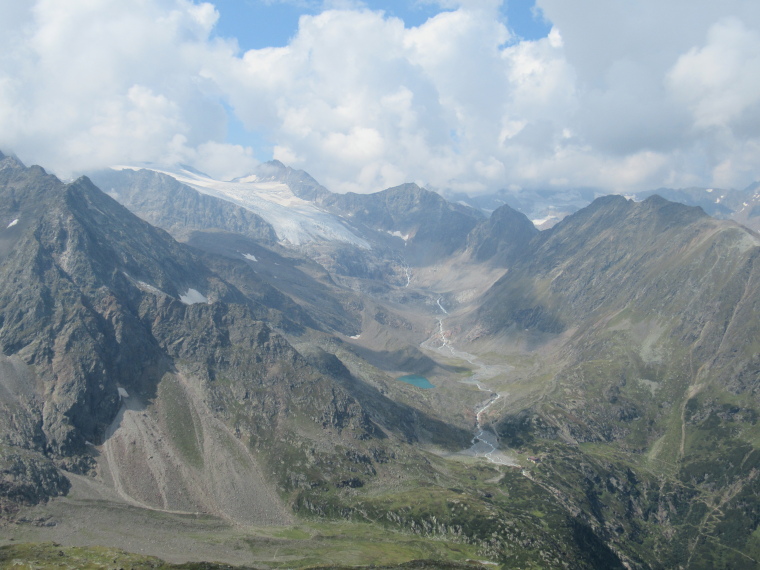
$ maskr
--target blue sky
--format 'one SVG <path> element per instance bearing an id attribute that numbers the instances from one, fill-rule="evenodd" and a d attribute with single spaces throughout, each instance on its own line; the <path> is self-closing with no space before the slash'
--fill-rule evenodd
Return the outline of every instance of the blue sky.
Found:
<path id="1" fill-rule="evenodd" d="M 307 1 L 245 0 L 215 0 L 214 3 L 220 14 L 215 33 L 221 37 L 236 38 L 241 49 L 246 50 L 285 46 L 298 30 L 298 19 L 303 14 L 317 14 L 321 9 L 321 3 Z M 535 0 L 509 0 L 500 9 L 501 16 L 515 35 L 523 39 L 532 40 L 547 36 L 551 28 L 550 24 L 546 22 L 540 10 L 535 7 Z M 407 27 L 419 26 L 442 10 L 437 4 L 415 1 L 382 1 L 371 0 L 363 3 L 367 8 L 374 10 L 383 10 L 387 15 L 402 19 Z"/>

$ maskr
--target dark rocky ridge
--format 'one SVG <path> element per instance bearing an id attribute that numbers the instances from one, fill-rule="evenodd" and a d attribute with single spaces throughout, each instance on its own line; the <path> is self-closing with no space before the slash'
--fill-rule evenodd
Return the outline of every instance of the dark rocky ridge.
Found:
<path id="1" fill-rule="evenodd" d="M 467 249 L 471 250 L 473 259 L 480 261 L 492 260 L 494 262 L 508 267 L 525 252 L 531 240 L 537 235 L 538 231 L 530 220 L 523 214 L 506 205 L 495 210 L 488 219 L 480 222 L 470 233 L 467 237 Z"/>
<path id="2" fill-rule="evenodd" d="M 325 207 L 347 216 L 353 224 L 360 225 L 379 232 L 397 232 L 408 236 L 403 251 L 406 262 L 413 266 L 426 266 L 451 255 L 464 245 L 468 235 L 483 217 L 478 211 L 468 207 L 450 203 L 437 194 L 413 184 L 406 184 L 372 194 L 330 194 L 318 202 Z"/>
<path id="3" fill-rule="evenodd" d="M 66 185 L 37 167 L 28 168 L 7 157 L 0 162 L 0 216 L 11 227 L 3 228 L 0 273 L 0 346 L 12 365 L 2 367 L 2 406 L 11 412 L 11 423 L 0 422 L 6 498 L 37 500 L 66 491 L 65 481 L 53 465 L 81 473 L 94 469 L 86 441 L 100 445 L 121 404 L 118 387 L 145 402 L 162 404 L 161 385 L 185 378 L 185 394 L 199 411 L 207 410 L 241 438 L 259 462 L 273 461 L 276 482 L 294 491 L 306 475 L 291 464 L 280 466 L 280 454 L 299 457 L 308 452 L 310 464 L 324 465 L 309 476 L 317 486 L 344 475 L 351 461 L 345 450 L 364 456 L 370 447 L 382 456 L 392 454 L 382 449 L 415 439 L 419 424 L 431 423 L 430 430 L 462 439 L 455 431 L 411 410 L 397 409 L 395 418 L 374 414 L 372 419 L 353 393 L 394 406 L 378 393 L 350 390 L 352 378 L 333 379 L 313 368 L 281 335 L 259 320 L 263 316 L 288 325 L 277 306 L 292 309 L 280 294 L 243 293 L 207 267 L 197 253 L 132 214 L 83 178 Z M 178 299 L 194 288 L 209 301 L 187 304 Z M 319 442 L 317 451 L 304 447 L 304 439 Z M 29 495 L 28 488 L 39 489 L 40 496 Z M 366 477 L 376 473 L 369 462 Z M 398 423 L 398 416 L 414 416 Z"/>

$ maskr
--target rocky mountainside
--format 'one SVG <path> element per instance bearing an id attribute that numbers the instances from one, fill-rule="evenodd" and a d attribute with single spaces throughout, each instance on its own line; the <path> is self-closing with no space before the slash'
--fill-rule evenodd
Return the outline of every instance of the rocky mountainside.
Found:
<path id="1" fill-rule="evenodd" d="M 266 243 L 275 243 L 276 235 L 271 225 L 251 211 L 231 203 L 195 191 L 168 175 L 145 169 L 137 171 L 125 170 L 120 171 L 106 170 L 93 173 L 90 178 L 101 188 L 140 217 L 153 225 L 164 229 L 180 240 L 186 241 L 194 231 L 212 230 L 233 232 Z"/>
<path id="2" fill-rule="evenodd" d="M 542 356 L 531 378 L 542 379 L 512 402 L 498 423 L 497 432 L 513 446 L 549 456 L 553 465 L 544 467 L 547 484 L 559 492 L 571 494 L 586 486 L 578 507 L 587 511 L 589 524 L 602 526 L 627 545 L 648 544 L 664 567 L 743 567 L 756 551 L 753 532 L 758 524 L 757 479 L 760 457 L 755 427 L 760 405 L 757 394 L 760 365 L 757 346 L 760 293 L 760 237 L 733 222 L 711 219 L 699 208 L 673 203 L 654 195 L 639 204 L 618 196 L 604 197 L 533 239 L 526 254 L 490 289 L 475 312 L 461 319 L 458 329 L 476 345 L 493 346 L 496 337 L 502 346 L 531 345 L 530 352 Z"/>
<path id="3" fill-rule="evenodd" d="M 669 200 L 689 205 L 701 207 L 705 212 L 714 217 L 722 219 L 731 219 L 756 231 L 760 230 L 760 183 L 756 182 L 743 189 L 736 189 L 702 188 L 696 187 L 676 189 L 668 188 L 662 188 L 636 194 L 636 199 L 642 200 L 652 195 L 656 194 Z"/>
<path id="4" fill-rule="evenodd" d="M 363 295 L 386 294 L 388 285 L 407 287 L 416 268 L 430 267 L 466 253 L 478 262 L 488 261 L 498 252 L 502 265 L 510 262 L 510 252 L 520 250 L 536 231 L 527 218 L 505 205 L 493 216 L 486 217 L 476 209 L 447 201 L 434 192 L 409 184 L 368 195 L 331 193 L 303 171 L 296 171 L 274 161 L 261 165 L 255 174 L 232 182 L 214 181 L 204 175 L 177 168 L 152 170 L 123 168 L 90 174 L 93 180 L 136 214 L 170 232 L 175 238 L 215 254 L 221 254 L 231 258 L 266 259 L 270 257 L 262 247 L 278 257 L 309 259 L 317 265 L 307 272 L 313 276 L 326 270 L 332 280 L 345 290 L 358 291 Z M 276 275 L 279 281 L 269 283 L 280 289 L 285 282 L 291 283 L 291 293 L 304 297 L 295 291 L 303 282 L 314 282 L 302 273 L 294 280 L 292 275 L 280 274 L 275 266 L 266 262 L 256 265 Z M 263 218 L 273 224 L 274 238 L 247 219 L 259 220 Z M 280 208 L 286 203 L 293 203 L 292 220 L 285 224 L 287 210 Z M 303 229 L 298 231 L 289 226 L 291 222 Z"/>
<path id="5" fill-rule="evenodd" d="M 348 217 L 353 224 L 399 237 L 404 241 L 404 256 L 408 264 L 415 266 L 430 264 L 452 254 L 461 247 L 469 233 L 482 218 L 477 210 L 448 202 L 437 194 L 411 183 L 371 194 L 332 194 L 319 200 L 321 205 Z"/>
<path id="6" fill-rule="evenodd" d="M 116 527 L 148 512 L 187 517 L 164 532 L 165 517 L 141 535 L 157 555 L 168 552 L 162 532 L 209 545 L 228 537 L 202 520 L 243 522 L 251 553 L 271 549 L 265 566 L 331 563 L 333 554 L 349 565 L 386 562 L 361 536 L 383 537 L 383 556 L 408 561 L 412 549 L 459 561 L 488 560 L 510 567 L 571 568 L 752 568 L 760 558 L 760 478 L 758 302 L 760 237 L 744 227 L 654 195 L 639 203 L 617 196 L 603 197 L 540 233 L 527 217 L 503 204 L 487 217 L 411 184 L 364 196 L 331 194 L 305 173 L 272 162 L 250 177 L 225 183 L 185 169 L 157 171 L 130 169 L 98 174 L 107 192 L 144 218 L 140 219 L 84 178 L 65 185 L 42 170 L 0 157 L 0 492 L 6 519 L 43 521 L 52 516 L 59 527 L 25 533 L 69 541 L 83 525 L 115 547 L 125 544 L 69 514 L 95 508 Z M 236 529 L 234 545 L 221 559 L 249 562 Z M 334 529 L 330 524 L 343 524 L 321 558 L 314 554 Z M 274 524 L 288 528 L 253 536 Z"/>
<path id="7" fill-rule="evenodd" d="M 281 313 L 292 308 L 278 291 L 243 293 L 209 268 L 195 252 L 130 213 L 83 178 L 66 185 L 37 166 L 28 169 L 13 158 L 3 157 L 0 163 L 0 214 L 3 224 L 0 258 L 0 343 L 3 353 L 0 399 L 4 412 L 1 427 L 3 508 L 64 493 L 70 485 L 64 472 L 88 474 L 113 487 L 126 502 L 171 510 L 206 511 L 247 522 L 286 522 L 289 517 L 279 494 L 377 476 L 376 462 L 395 454 L 407 455 L 408 465 L 418 464 L 413 451 L 396 448 L 427 430 L 459 439 L 456 429 L 438 425 L 422 413 L 395 404 L 373 390 L 360 388 L 343 370 L 316 369 L 261 317 L 302 335 L 304 328 Z"/>
<path id="8" fill-rule="evenodd" d="M 297 197 L 310 201 L 318 201 L 322 198 L 332 193 L 316 181 L 316 180 L 303 170 L 296 170 L 286 166 L 278 160 L 274 160 L 261 164 L 255 172 L 262 181 L 282 182 L 287 185 Z"/>
<path id="9" fill-rule="evenodd" d="M 507 205 L 503 205 L 495 210 L 488 219 L 479 222 L 467 236 L 467 249 L 471 251 L 472 258 L 477 261 L 491 260 L 504 266 L 509 267 L 524 254 L 531 240 L 538 234 L 538 230 L 526 216 Z"/>

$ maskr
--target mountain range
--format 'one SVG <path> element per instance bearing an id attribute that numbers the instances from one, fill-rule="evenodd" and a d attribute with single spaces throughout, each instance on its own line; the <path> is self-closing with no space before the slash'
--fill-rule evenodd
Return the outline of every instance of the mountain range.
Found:
<path id="1" fill-rule="evenodd" d="M 210 560 L 265 568 L 397 563 L 420 558 L 455 564 L 476 560 L 524 568 L 752 568 L 760 558 L 758 484 L 759 276 L 760 237 L 749 228 L 654 194 L 638 202 L 621 196 L 600 197 L 544 231 L 506 203 L 488 213 L 409 183 L 373 194 L 333 194 L 304 172 L 269 162 L 244 179 L 222 182 L 186 167 L 121 166 L 67 183 L 11 157 L 0 156 L 0 503 L 6 534 L 27 542 L 54 540 L 71 546 L 100 545 L 145 552 L 173 561 Z M 174 549 L 171 536 L 205 545 L 203 553 Z M 20 550 L 4 539 L 0 551 L 17 558 Z"/>
<path id="2" fill-rule="evenodd" d="M 600 188 L 581 188 L 559 191 L 555 189 L 511 190 L 503 189 L 494 193 L 474 196 L 453 192 L 444 192 L 444 196 L 449 200 L 468 205 L 488 214 L 504 204 L 508 204 L 525 214 L 541 229 L 548 229 L 565 217 L 590 204 L 594 199 L 606 195 Z M 701 207 L 707 214 L 720 219 L 732 219 L 756 231 L 760 230 L 760 182 L 755 182 L 743 189 L 728 189 L 697 187 L 673 188 L 662 187 L 657 189 L 635 192 L 624 197 L 638 201 L 642 201 L 654 194 L 667 199 L 688 205 Z"/>

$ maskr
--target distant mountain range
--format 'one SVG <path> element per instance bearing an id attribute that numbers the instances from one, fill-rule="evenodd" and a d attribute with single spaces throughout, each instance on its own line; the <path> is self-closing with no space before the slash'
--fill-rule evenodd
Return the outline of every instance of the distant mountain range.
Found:
<path id="1" fill-rule="evenodd" d="M 606 194 L 603 190 L 591 188 L 579 188 L 564 191 L 550 190 L 524 190 L 516 191 L 502 190 L 496 193 L 474 196 L 458 193 L 442 192 L 447 199 L 471 206 L 488 214 L 506 203 L 528 216 L 539 229 L 547 229 L 568 215 L 588 205 L 596 198 Z M 651 195 L 658 195 L 669 200 L 693 206 L 698 206 L 711 216 L 721 219 L 732 219 L 756 231 L 760 231 L 760 182 L 755 182 L 742 190 L 693 187 L 680 189 L 662 188 L 634 193 L 624 197 L 641 202 Z"/>
<path id="2" fill-rule="evenodd" d="M 74 545 L 85 528 L 88 543 L 134 549 L 132 517 L 165 517 L 139 544 L 168 557 L 170 541 L 183 537 L 212 548 L 232 528 L 254 553 L 277 542 L 271 558 L 246 558 L 237 551 L 214 550 L 216 560 L 273 567 L 283 551 L 289 566 L 376 564 L 423 558 L 456 562 L 480 560 L 512 567 L 571 568 L 749 568 L 759 559 L 760 387 L 760 237 L 748 227 L 709 215 L 754 217 L 749 194 L 701 190 L 677 191 L 701 208 L 669 201 L 669 191 L 635 200 L 578 191 L 554 208 L 574 211 L 543 232 L 510 204 L 508 193 L 462 205 L 411 183 L 369 195 L 332 193 L 307 174 L 274 161 L 231 183 L 218 181 L 186 167 L 122 166 L 65 184 L 40 168 L 0 155 L 0 512 L 4 527 L 35 539 Z M 327 521 L 341 521 L 341 536 L 355 546 L 322 550 Z M 380 550 L 359 540 L 367 534 L 387 540 Z M 92 521 L 107 518 L 111 534 Z"/>

